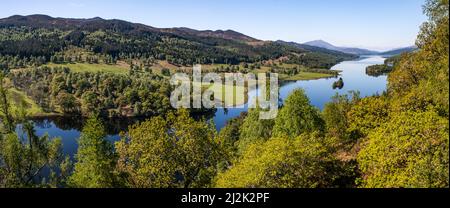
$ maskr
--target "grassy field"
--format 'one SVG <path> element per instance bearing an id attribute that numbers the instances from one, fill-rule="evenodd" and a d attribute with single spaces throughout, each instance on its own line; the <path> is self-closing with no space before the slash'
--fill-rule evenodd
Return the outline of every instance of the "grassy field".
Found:
<path id="1" fill-rule="evenodd" d="M 51 63 L 46 65 L 46 66 L 53 67 L 66 67 L 70 68 L 72 72 L 94 72 L 92 73 L 101 72 L 108 73 L 125 74 L 129 72 L 129 66 L 116 64 L 117 65 L 99 64 L 80 63 L 68 64 L 57 64 Z"/>
<path id="2" fill-rule="evenodd" d="M 314 80 L 318 79 L 335 77 L 335 75 L 322 73 L 312 72 L 307 72 L 308 69 L 302 66 L 293 64 L 283 64 L 276 65 L 281 68 L 292 69 L 296 66 L 299 70 L 303 70 L 301 72 L 295 75 L 281 74 L 280 72 L 279 76 L 279 80 L 282 81 L 295 81 L 310 80 Z M 266 73 L 270 71 L 271 67 L 265 66 L 261 66 L 261 68 L 259 69 L 252 70 L 251 72 L 256 74 L 259 73 Z"/>
<path id="3" fill-rule="evenodd" d="M 291 76 L 283 74 L 280 75 L 279 79 L 282 81 L 292 81 L 309 80 L 314 80 L 326 78 L 330 78 L 335 77 L 335 75 L 329 74 L 320 73 L 306 72 L 300 72 L 299 74 Z"/>
<path id="4" fill-rule="evenodd" d="M 161 70 L 165 68 L 170 70 L 171 74 L 172 73 L 176 72 L 180 67 L 174 65 L 169 63 L 170 62 L 164 61 L 158 61 L 149 68 L 152 68 L 153 70 L 157 70 L 154 72 L 156 73 Z"/>
<path id="5" fill-rule="evenodd" d="M 115 65 L 79 63 L 69 64 L 48 64 L 45 66 L 54 67 L 68 67 L 74 72 L 100 72 L 107 73 L 124 74 L 128 73 L 129 66 L 125 63 L 121 62 Z M 216 92 L 222 91 L 222 97 L 218 100 L 224 101 L 226 96 L 233 99 L 235 103 L 224 103 L 224 107 L 240 106 L 245 104 L 248 102 L 247 87 L 233 86 L 222 84 L 219 86 L 214 86 L 210 84 L 203 84 L 201 87 L 203 92 L 210 89 Z M 9 94 L 11 101 L 11 106 L 13 111 L 19 110 L 19 106 L 24 106 L 28 116 L 43 116 L 52 115 L 54 114 L 43 112 L 45 111 L 23 92 L 14 88 L 9 88 Z M 284 74 L 279 74 L 279 81 L 285 81 L 311 80 L 334 77 L 334 75 L 321 73 L 307 72 L 300 72 L 299 74 L 291 76 Z M 165 68 L 169 69 L 172 73 L 181 68 L 179 68 L 166 62 L 160 61 L 157 65 L 152 67 L 154 73 L 158 73 L 159 69 Z M 216 64 L 212 65 L 202 65 L 204 73 L 219 67 L 228 67 L 225 65 Z M 252 70 L 250 73 L 265 73 L 270 71 L 270 67 L 263 66 L 259 69 Z M 296 66 L 294 65 L 287 65 L 285 64 L 280 67 L 289 68 Z M 241 95 L 243 91 L 244 96 Z"/>
<path id="6" fill-rule="evenodd" d="M 215 92 L 222 92 L 222 98 L 219 98 L 220 102 L 221 100 L 224 106 L 225 107 L 242 106 L 248 102 L 248 92 L 246 87 L 240 86 L 236 86 L 221 84 L 222 85 L 203 84 L 202 87 L 202 92 L 204 92 L 209 89 Z M 233 98 L 233 103 L 227 103 L 223 103 L 224 101 L 226 97 Z M 243 92 L 244 96 L 239 96 L 238 94 L 242 95 Z M 195 82 L 194 85 L 196 84 Z"/>
<path id="7" fill-rule="evenodd" d="M 45 65 L 51 67 L 68 67 L 74 72 L 100 72 L 109 73 L 124 74 L 128 73 L 128 66 L 121 64 L 114 65 L 100 64 L 77 63 L 73 64 L 54 64 L 52 63 Z M 310 80 L 334 77 L 334 75 L 320 73 L 308 72 L 300 72 L 298 75 L 291 76 L 284 74 L 279 74 L 279 79 L 283 81 L 287 81 Z M 170 70 L 172 74 L 175 73 L 178 68 L 177 67 L 166 62 L 160 62 L 152 67 L 154 73 L 159 74 L 158 72 L 163 68 L 166 68 Z M 202 69 L 206 72 L 215 68 L 222 66 L 227 67 L 225 65 L 214 64 L 216 65 L 202 65 Z M 264 73 L 268 72 L 271 68 L 263 66 L 261 69 L 256 69 L 251 72 L 253 73 Z M 291 66 L 283 65 L 283 67 L 289 67 Z"/>

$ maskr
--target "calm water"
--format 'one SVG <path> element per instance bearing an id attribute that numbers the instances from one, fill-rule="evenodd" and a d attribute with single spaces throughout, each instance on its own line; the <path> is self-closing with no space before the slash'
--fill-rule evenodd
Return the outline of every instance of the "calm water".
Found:
<path id="1" fill-rule="evenodd" d="M 372 56 L 370 57 L 363 57 L 359 59 L 350 61 L 346 61 L 336 65 L 331 69 L 343 71 L 338 78 L 333 78 L 316 80 L 291 82 L 285 83 L 280 86 L 280 99 L 285 100 L 293 90 L 300 88 L 304 89 L 310 100 L 313 105 L 321 109 L 326 105 L 336 93 L 343 94 L 347 93 L 352 90 L 355 91 L 359 91 L 364 98 L 375 94 L 380 94 L 386 89 L 387 81 L 387 76 L 374 77 L 366 75 L 365 71 L 367 66 L 385 63 L 384 62 L 385 58 L 377 56 Z M 248 111 L 247 106 L 241 106 L 241 108 L 231 109 L 218 109 L 214 117 L 214 121 L 218 130 L 225 126 L 227 121 L 238 116 L 243 112 Z M 334 90 L 332 87 L 333 83 L 339 80 L 339 78 L 343 78 L 344 82 L 344 88 Z M 257 92 L 249 92 L 249 98 L 254 97 Z"/>
<path id="2" fill-rule="evenodd" d="M 346 61 L 336 65 L 331 69 L 342 71 L 341 76 L 345 84 L 343 89 L 339 89 L 333 90 L 332 84 L 340 78 L 335 78 L 305 81 L 301 81 L 285 83 L 280 86 L 280 96 L 281 100 L 286 99 L 293 90 L 300 88 L 304 89 L 313 105 L 321 109 L 337 93 L 344 94 L 351 90 L 359 91 L 363 97 L 381 93 L 386 89 L 387 81 L 387 76 L 372 77 L 365 74 L 365 70 L 367 66 L 383 63 L 385 59 L 376 55 L 371 57 L 364 57 L 360 59 L 351 61 Z M 80 135 L 80 131 L 82 127 L 82 119 L 64 118 L 48 118 L 35 121 L 35 128 L 37 135 L 41 136 L 47 134 L 51 137 L 60 137 L 63 142 L 64 153 L 73 156 L 77 150 L 77 139 Z M 238 116 L 243 112 L 247 111 L 247 104 L 238 108 L 228 109 L 218 109 L 213 119 L 218 130 L 225 126 L 227 121 Z M 118 135 L 121 130 L 125 130 L 127 126 L 133 123 L 133 121 L 123 120 L 124 121 L 111 120 L 106 122 L 108 129 L 108 140 L 113 142 L 121 139 Z M 251 102 L 258 92 L 249 92 L 249 101 Z M 19 125 L 16 132 L 22 134 Z"/>

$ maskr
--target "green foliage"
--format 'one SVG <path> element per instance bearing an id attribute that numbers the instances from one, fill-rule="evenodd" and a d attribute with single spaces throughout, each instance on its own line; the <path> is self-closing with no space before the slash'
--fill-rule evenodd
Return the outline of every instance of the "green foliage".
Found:
<path id="1" fill-rule="evenodd" d="M 348 142 L 349 134 L 347 130 L 350 125 L 348 120 L 349 120 L 347 113 L 351 109 L 353 104 L 359 100 L 360 100 L 359 93 L 353 92 L 351 100 L 348 95 L 340 95 L 336 94 L 332 99 L 332 101 L 326 104 L 322 113 L 322 116 L 325 122 L 326 130 L 328 136 L 337 139 L 342 142 Z"/>
<path id="2" fill-rule="evenodd" d="M 220 151 L 222 155 L 218 165 L 218 169 L 221 170 L 225 169 L 230 166 L 233 160 L 238 156 L 240 133 L 245 116 L 245 114 L 237 118 L 228 121 L 226 126 L 222 128 L 218 135 L 218 140 L 220 147 Z"/>
<path id="3" fill-rule="evenodd" d="M 264 141 L 270 138 L 272 134 L 272 129 L 274 125 L 274 120 L 264 120 L 260 119 L 260 115 L 261 109 L 250 109 L 242 124 L 240 128 L 240 135 L 238 143 L 238 149 L 240 153 L 250 144 L 259 141 Z"/>
<path id="4" fill-rule="evenodd" d="M 167 132 L 167 123 L 162 117 L 157 117 L 145 122 L 133 126 L 129 128 L 128 135 L 115 144 L 117 151 L 119 155 L 118 168 L 125 176 L 126 184 L 129 187 L 142 188 L 147 187 L 162 188 L 172 186 L 173 181 L 173 177 L 175 174 L 175 165 L 173 159 L 173 152 L 171 151 L 172 143 Z"/>
<path id="5" fill-rule="evenodd" d="M 429 17 L 429 21 L 423 24 L 421 31 L 418 37 L 417 44 L 420 49 L 418 52 L 403 57 L 389 77 L 389 89 L 392 96 L 397 97 L 409 96 L 410 97 L 419 92 L 423 92 L 419 103 L 423 104 L 426 102 L 434 106 L 438 107 L 440 112 L 448 116 L 449 102 L 449 25 L 449 11 L 448 0 L 428 0 L 425 8 L 425 12 Z M 421 106 L 414 106 L 416 108 Z"/>
<path id="6" fill-rule="evenodd" d="M 64 157 L 62 153 L 62 148 L 61 139 L 56 138 L 51 139 L 46 135 L 37 137 L 32 123 L 25 118 L 27 114 L 23 108 L 19 108 L 13 119 L 9 98 L 6 94 L 7 90 L 3 84 L 3 75 L 0 75 L 0 104 L 2 117 L 1 122 L 2 130 L 0 136 L 0 187 L 58 187 L 64 184 L 70 170 L 70 163 Z M 16 122 L 22 123 L 21 130 L 24 134 L 19 137 L 15 132 L 16 128 Z M 42 175 L 44 170 L 49 171 L 49 176 Z"/>
<path id="7" fill-rule="evenodd" d="M 385 97 L 370 97 L 362 99 L 352 106 L 348 113 L 348 122 L 347 122 L 349 126 L 347 130 L 350 134 L 351 139 L 355 140 L 367 136 L 370 132 L 370 131 L 378 127 L 389 120 L 389 103 L 387 102 Z"/>
<path id="8" fill-rule="evenodd" d="M 0 187 L 5 187 L 10 188 L 17 187 L 57 187 L 63 184 L 69 170 L 62 166 L 68 165 L 61 152 L 61 139 L 49 139 L 47 135 L 40 138 L 34 135 L 34 131 L 31 129 L 24 129 L 29 131 L 27 137 L 30 138 L 27 143 L 20 139 L 17 135 L 12 133 L 4 135 L 0 139 L 0 159 L 2 163 L 0 167 Z M 45 178 L 42 171 L 46 168 L 51 171 L 50 177 Z"/>
<path id="9" fill-rule="evenodd" d="M 289 57 L 289 61 L 286 62 L 289 63 L 294 63 L 299 64 L 313 68 L 328 69 L 340 62 L 341 62 L 347 59 L 356 58 L 351 55 L 347 54 L 333 54 L 327 53 L 331 51 L 328 51 L 324 52 L 308 52 L 300 55 L 296 54 L 290 55 Z"/>
<path id="10" fill-rule="evenodd" d="M 59 111 L 64 114 L 81 114 L 87 116 L 98 114 L 102 116 L 116 117 L 125 116 L 148 116 L 161 115 L 167 112 L 171 108 L 169 99 L 171 86 L 168 81 L 156 75 L 145 73 L 141 74 L 127 75 L 107 73 L 74 73 L 68 68 L 59 68 L 61 67 L 50 68 L 45 66 L 26 70 L 21 70 L 10 74 L 10 78 L 14 86 L 24 92 L 43 108 L 51 112 Z"/>
<path id="11" fill-rule="evenodd" d="M 279 112 L 275 122 L 275 125 L 273 129 L 273 137 L 288 137 L 293 138 L 305 133 L 316 131 L 322 131 L 324 126 L 318 110 L 310 104 L 310 102 L 303 90 L 295 90 L 286 100 L 284 105 Z"/>
<path id="12" fill-rule="evenodd" d="M 65 92 L 60 92 L 56 98 L 58 102 L 57 103 L 61 108 L 62 112 L 66 114 L 70 114 L 79 113 L 80 110 L 79 105 L 80 105 L 75 97 L 75 96 Z"/>
<path id="13" fill-rule="evenodd" d="M 13 17 L 0 21 L 0 28 L 6 20 L 11 27 L 0 29 L 0 71 L 7 73 L 12 85 L 23 91 L 45 110 L 72 113 L 80 111 L 85 115 L 100 113 L 111 117 L 126 116 L 158 116 L 132 126 L 115 145 L 117 154 L 107 141 L 104 126 L 96 119 L 90 119 L 83 129 L 73 174 L 67 179 L 72 167 L 68 157 L 64 158 L 61 152 L 61 140 L 36 136 L 32 123 L 25 118 L 26 112 L 18 109 L 18 119 L 11 108 L 3 74 L 0 75 L 0 107 L 1 123 L 0 146 L 0 187 L 113 187 L 162 188 L 234 187 L 291 188 L 353 187 L 357 184 L 362 187 L 449 187 L 449 43 L 448 0 L 427 0 L 425 11 L 430 20 L 423 24 L 417 40 L 418 51 L 387 59 L 384 66 L 368 67 L 368 73 L 380 74 L 392 69 L 388 76 L 388 91 L 382 95 L 360 99 L 355 92 L 352 98 L 336 95 L 321 114 L 311 105 L 303 90 L 296 90 L 289 96 L 275 121 L 259 120 L 259 109 L 249 111 L 248 116 L 232 120 L 217 136 L 213 124 L 192 119 L 186 110 L 168 114 L 170 89 L 166 78 L 148 72 L 151 65 L 160 59 L 179 66 L 197 63 L 220 64 L 219 72 L 240 71 L 238 64 L 243 63 L 244 70 L 277 71 L 298 77 L 306 67 L 326 68 L 349 56 L 326 51 L 318 51 L 281 43 L 266 43 L 248 44 L 248 39 L 238 41 L 210 36 L 197 36 L 199 31 L 177 30 L 154 32 L 135 24 L 114 20 L 93 20 L 87 24 L 79 24 L 84 21 L 71 19 L 62 24 L 57 21 L 50 25 L 42 16 Z M 126 61 L 132 66 L 128 73 L 74 73 L 69 68 L 40 66 L 50 61 L 56 64 L 85 63 L 100 65 L 114 64 L 118 61 Z M 21 123 L 24 135 L 15 135 L 16 123 Z M 287 57 L 279 63 L 279 70 L 271 60 Z M 343 80 L 334 83 L 336 88 L 343 87 Z M 51 171 L 49 177 L 43 177 L 43 169 Z M 324 70 L 316 68 L 317 72 L 335 74 Z M 171 70 L 160 70 L 167 77 Z M 32 66 L 32 70 L 16 69 Z"/>
<path id="14" fill-rule="evenodd" d="M 415 188 L 426 188 L 449 187 L 449 136 L 448 119 L 440 117 L 434 111 L 424 112 L 405 112 L 395 116 L 388 122 L 383 124 L 378 128 L 370 133 L 364 146 L 358 156 L 358 160 L 363 176 L 362 186 L 367 187 L 392 187 Z"/>
<path id="15" fill-rule="evenodd" d="M 5 133 L 3 132 L 9 133 L 13 132 L 15 128 L 15 124 L 13 118 L 12 113 L 10 109 L 11 108 L 10 103 L 8 99 L 8 89 L 5 87 L 4 82 L 4 76 L 3 72 L 0 72 L 0 111 L 1 123 L 2 125 L 0 129 L 0 132 Z"/>
<path id="16" fill-rule="evenodd" d="M 244 152 L 241 159 L 228 170 L 218 175 L 216 182 L 216 187 L 233 188 L 307 188 L 330 187 L 333 182 L 335 176 L 332 172 L 332 168 L 335 164 L 335 160 L 328 152 L 326 147 L 323 143 L 323 139 L 316 134 L 305 134 L 295 138 L 273 138 L 266 141 L 258 141 L 251 144 Z"/>
<path id="17" fill-rule="evenodd" d="M 170 113 L 165 120 L 161 117 L 155 117 L 148 121 L 135 125 L 130 128 L 128 133 L 121 141 L 116 143 L 116 148 L 120 157 L 119 159 L 118 166 L 124 177 L 128 187 L 148 188 L 181 187 L 189 188 L 196 187 L 205 187 L 209 186 L 211 178 L 215 174 L 215 170 L 219 156 L 218 143 L 215 139 L 215 129 L 211 125 L 201 121 L 194 121 L 186 111 L 182 110 L 176 115 Z"/>
<path id="18" fill-rule="evenodd" d="M 378 77 L 379 76 L 386 75 L 393 71 L 395 65 L 398 65 L 398 63 L 402 58 L 402 57 L 407 55 L 407 53 L 401 53 L 400 55 L 396 55 L 388 58 L 384 61 L 384 64 L 375 65 L 369 66 L 366 68 L 366 74 L 370 76 Z"/>
<path id="19" fill-rule="evenodd" d="M 90 115 L 90 116 L 101 113 L 100 112 L 102 102 L 99 100 L 99 95 L 94 92 L 90 91 L 86 91 L 81 97 L 81 108 L 85 115 Z"/>
<path id="20" fill-rule="evenodd" d="M 116 160 L 116 156 L 113 149 L 113 145 L 106 140 L 106 133 L 103 124 L 95 117 L 93 117 L 88 120 L 83 128 L 81 135 L 78 142 L 79 146 L 76 156 L 76 161 L 73 174 L 69 178 L 68 184 L 70 187 L 83 188 L 110 188 L 117 184 L 114 173 Z"/>
<path id="21" fill-rule="evenodd" d="M 367 75 L 376 77 L 380 76 L 385 75 L 391 72 L 393 68 L 392 67 L 385 64 L 379 64 L 381 65 L 376 65 L 368 66 L 366 69 L 366 73 Z"/>
<path id="22" fill-rule="evenodd" d="M 449 109 L 448 101 L 449 91 L 449 34 L 448 15 L 449 11 L 448 0 L 428 0 L 424 11 L 429 17 L 429 21 L 422 26 L 422 30 L 418 37 L 417 44 L 421 50 L 411 54 L 404 54 L 394 67 L 393 71 L 389 76 L 388 92 L 389 104 L 375 98 L 364 107 L 353 108 L 350 117 L 356 118 L 352 129 L 357 129 L 358 124 L 361 132 L 368 137 L 358 156 L 358 160 L 363 176 L 360 182 L 363 187 L 449 187 L 449 162 L 448 158 L 449 148 L 449 125 L 448 121 Z M 389 114 L 389 120 L 385 115 Z M 372 110 L 378 108 L 377 112 Z"/>
<path id="23" fill-rule="evenodd" d="M 332 88 L 335 89 L 342 89 L 344 86 L 344 82 L 342 78 L 339 78 L 339 80 L 333 83 Z"/>

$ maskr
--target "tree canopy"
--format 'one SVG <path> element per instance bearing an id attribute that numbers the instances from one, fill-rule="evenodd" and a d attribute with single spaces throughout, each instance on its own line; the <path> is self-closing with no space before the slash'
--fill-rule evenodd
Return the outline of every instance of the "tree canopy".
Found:
<path id="1" fill-rule="evenodd" d="M 127 186 L 143 188 L 144 187 L 208 187 L 217 163 L 219 154 L 218 143 L 216 139 L 216 132 L 212 125 L 201 121 L 196 121 L 192 119 L 186 111 L 182 110 L 175 114 L 171 113 L 165 119 L 161 117 L 156 117 L 142 123 L 132 126 L 127 134 L 123 137 L 121 141 L 116 143 L 116 148 L 119 155 L 118 168 L 124 175 Z"/>
<path id="2" fill-rule="evenodd" d="M 278 137 L 296 137 L 304 133 L 323 130 L 323 121 L 319 114 L 319 110 L 312 106 L 308 98 L 305 94 L 303 90 L 294 90 L 285 101 L 284 105 L 281 109 L 275 121 L 275 125 L 273 129 L 273 136 Z"/>
<path id="3" fill-rule="evenodd" d="M 77 162 L 75 163 L 74 170 L 68 181 L 69 187 L 86 188 L 111 188 L 117 185 L 117 181 L 115 178 L 115 170 L 116 156 L 113 149 L 113 145 L 108 141 L 106 139 L 106 133 L 103 124 L 99 121 L 97 117 L 91 117 L 84 126 L 80 137 L 78 141 L 78 151 L 75 157 Z"/>

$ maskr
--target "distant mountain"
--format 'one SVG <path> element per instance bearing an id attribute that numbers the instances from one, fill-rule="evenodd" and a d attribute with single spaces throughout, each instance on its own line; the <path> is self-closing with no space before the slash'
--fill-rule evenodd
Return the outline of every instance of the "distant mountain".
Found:
<path id="1" fill-rule="evenodd" d="M 416 46 L 410 46 L 408 47 L 400 48 L 384 52 L 380 53 L 379 54 L 379 55 L 388 56 L 393 56 L 398 55 L 403 53 L 412 52 L 418 50 L 418 47 Z"/>
<path id="2" fill-rule="evenodd" d="M 329 43 L 322 40 L 315 40 L 313 41 L 308 42 L 302 44 L 304 45 L 307 45 L 316 47 L 325 48 L 331 50 L 340 51 L 340 48 L 333 45 Z"/>
<path id="3" fill-rule="evenodd" d="M 325 48 L 330 50 L 339 51 L 345 53 L 357 55 L 371 55 L 378 54 L 379 52 L 366 49 L 357 48 L 345 47 L 341 47 L 335 46 L 325 41 L 321 40 L 314 40 L 316 41 L 312 41 L 304 43 L 304 45 L 314 46 L 316 47 Z"/>
<path id="4" fill-rule="evenodd" d="M 353 58 L 357 58 L 358 56 L 354 54 L 347 53 L 336 50 L 330 49 L 324 47 L 320 47 L 303 44 L 298 43 L 294 42 L 287 42 L 280 40 L 278 40 L 277 43 L 284 44 L 294 47 L 304 50 L 308 51 L 317 52 L 333 55 L 347 57 L 350 59 Z"/>
<path id="5" fill-rule="evenodd" d="M 316 47 L 324 48 L 330 50 L 339 51 L 345 53 L 357 55 L 373 55 L 392 56 L 399 55 L 399 54 L 407 52 L 412 52 L 418 49 L 416 46 L 412 46 L 401 48 L 391 50 L 383 52 L 369 50 L 367 49 L 356 48 L 346 47 L 341 47 L 335 46 L 325 41 L 321 40 L 317 40 L 313 41 L 307 42 L 301 45 L 306 45 Z"/>

